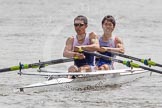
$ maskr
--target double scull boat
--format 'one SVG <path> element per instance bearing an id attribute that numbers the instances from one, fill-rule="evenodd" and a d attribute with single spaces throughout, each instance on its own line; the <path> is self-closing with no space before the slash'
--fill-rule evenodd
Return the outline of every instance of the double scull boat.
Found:
<path id="1" fill-rule="evenodd" d="M 28 75 L 36 75 L 43 76 L 47 77 L 47 81 L 45 81 L 41 83 L 37 83 L 25 86 L 19 87 L 20 91 L 23 91 L 24 89 L 31 88 L 41 88 L 39 87 L 46 88 L 42 86 L 51 86 L 51 84 L 54 88 L 52 89 L 56 89 L 58 87 L 68 88 L 68 89 L 77 90 L 83 88 L 99 87 L 108 85 L 112 85 L 126 83 L 136 79 L 137 78 L 145 76 L 145 74 L 149 74 L 151 72 L 155 72 L 161 74 L 162 74 L 162 71 L 152 68 L 149 67 L 154 66 L 162 67 L 162 64 L 157 63 L 153 61 L 150 60 L 152 59 L 142 59 L 131 56 L 112 52 L 114 54 L 125 58 L 132 59 L 130 60 L 122 60 L 103 55 L 99 53 L 94 52 L 82 51 L 81 53 L 89 54 L 98 57 L 102 58 L 106 60 L 110 60 L 124 65 L 130 68 L 126 69 L 108 70 L 98 71 L 100 70 L 98 70 L 94 72 L 77 72 L 69 73 L 66 71 L 62 71 L 62 72 L 55 70 L 44 69 L 45 66 L 73 61 L 73 59 L 72 58 L 68 59 L 67 58 L 63 59 L 59 59 L 47 61 L 42 62 L 40 61 L 36 63 L 29 64 L 25 64 L 19 63 L 19 65 L 6 68 L 0 69 L 0 73 L 6 72 L 19 70 L 19 74 Z M 41 72 L 33 73 L 28 73 L 22 72 L 22 69 L 28 69 L 30 68 L 39 68 Z M 135 63 L 131 60 L 134 60 L 142 63 L 147 66 L 145 66 Z M 73 79 L 69 79 L 66 77 L 70 75 L 75 76 L 75 78 Z"/>

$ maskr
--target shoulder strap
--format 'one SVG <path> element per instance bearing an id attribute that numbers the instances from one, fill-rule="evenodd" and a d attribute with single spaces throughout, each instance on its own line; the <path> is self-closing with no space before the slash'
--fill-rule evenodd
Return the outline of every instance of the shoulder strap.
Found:
<path id="1" fill-rule="evenodd" d="M 116 48 L 117 42 L 117 38 L 119 37 L 115 36 L 114 35 L 114 40 L 115 46 Z"/>

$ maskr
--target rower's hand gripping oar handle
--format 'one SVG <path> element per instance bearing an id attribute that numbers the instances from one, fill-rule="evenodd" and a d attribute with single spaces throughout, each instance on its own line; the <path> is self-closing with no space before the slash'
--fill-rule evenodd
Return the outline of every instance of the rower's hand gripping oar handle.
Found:
<path id="1" fill-rule="evenodd" d="M 85 53 L 83 51 L 85 50 L 82 50 L 81 46 L 78 50 L 79 53 Z M 74 56 L 73 58 L 74 60 L 78 60 L 80 58 L 78 56 Z"/>

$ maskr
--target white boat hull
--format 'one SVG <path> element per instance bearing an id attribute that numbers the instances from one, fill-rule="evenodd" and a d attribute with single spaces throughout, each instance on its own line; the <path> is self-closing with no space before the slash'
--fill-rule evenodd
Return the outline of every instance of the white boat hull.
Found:
<path id="1" fill-rule="evenodd" d="M 146 74 L 149 75 L 149 72 L 148 74 L 145 70 L 145 72 L 137 73 L 139 74 L 135 73 L 137 74 L 131 73 L 127 73 L 127 75 L 125 74 L 114 74 L 102 75 L 94 76 L 96 75 L 89 77 L 83 77 L 77 78 L 72 81 L 71 82 L 64 85 L 63 83 L 62 86 L 63 87 L 70 90 L 82 90 L 91 89 L 95 89 L 99 87 L 111 86 L 116 85 L 120 85 L 126 83 L 131 82 L 137 79 L 138 78 L 140 78 L 146 76 Z"/>
<path id="2" fill-rule="evenodd" d="M 138 78 L 148 75 L 149 75 L 149 72 L 145 70 L 141 70 L 135 71 L 132 72 L 127 69 L 128 70 L 124 72 L 123 70 L 120 72 L 113 73 L 115 72 L 113 71 L 112 73 L 106 74 L 99 74 L 95 73 L 98 75 L 88 75 L 80 77 L 74 78 L 76 79 L 60 78 L 54 79 L 40 83 L 32 84 L 27 86 L 19 87 L 20 91 L 22 91 L 27 88 L 34 88 L 34 91 L 37 88 L 43 90 L 55 90 L 53 91 L 62 90 L 79 90 L 94 89 L 100 87 L 110 86 L 115 85 L 120 85 L 124 83 L 127 83 L 133 81 Z M 32 90 L 33 92 L 33 89 Z"/>

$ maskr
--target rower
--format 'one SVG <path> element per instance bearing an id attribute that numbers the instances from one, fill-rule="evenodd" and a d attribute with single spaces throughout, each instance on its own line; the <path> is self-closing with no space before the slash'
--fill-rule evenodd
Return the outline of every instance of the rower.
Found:
<path id="1" fill-rule="evenodd" d="M 108 15 L 104 17 L 102 21 L 102 26 L 103 32 L 104 32 L 102 36 L 99 37 L 99 41 L 100 49 L 98 50 L 101 54 L 112 57 L 114 57 L 116 56 L 111 53 L 107 51 L 110 51 L 115 52 L 124 53 L 124 48 L 122 40 L 117 36 L 112 35 L 112 33 L 114 29 L 116 24 L 115 21 L 114 17 L 110 15 Z M 97 63 L 96 63 L 98 67 L 98 70 L 109 70 L 114 69 L 113 63 L 114 62 L 110 60 L 106 60 L 102 58 L 98 58 Z"/>
<path id="2" fill-rule="evenodd" d="M 76 35 L 75 36 L 71 36 L 67 39 L 65 48 L 64 49 L 63 56 L 66 57 L 70 58 L 74 58 L 74 65 L 70 66 L 68 70 L 68 72 L 80 72 L 84 71 L 85 72 L 89 72 L 93 70 L 95 61 L 95 57 L 91 55 L 87 54 L 79 53 L 79 51 L 80 49 L 93 52 L 93 51 L 97 51 L 97 50 L 99 47 L 98 39 L 97 35 L 93 32 L 89 33 L 86 32 L 86 28 L 88 27 L 88 21 L 86 17 L 81 15 L 78 15 L 74 20 L 74 26 L 76 33 Z M 71 76 L 68 78 L 72 78 Z"/>

